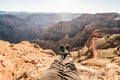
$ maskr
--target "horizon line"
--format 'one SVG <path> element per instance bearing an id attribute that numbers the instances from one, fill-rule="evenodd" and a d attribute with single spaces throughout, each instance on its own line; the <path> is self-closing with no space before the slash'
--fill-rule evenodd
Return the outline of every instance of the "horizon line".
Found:
<path id="1" fill-rule="evenodd" d="M 61 12 L 49 11 L 11 11 L 7 10 L 9 11 L 4 10 L 0 10 L 0 12 L 4 12 L 8 13 L 6 12 L 11 13 L 56 13 L 67 14 L 71 14 L 69 13 L 74 14 L 92 14 L 105 13 L 116 13 L 120 14 L 120 13 L 116 11 L 117 12 L 94 12 L 96 13 L 90 12 Z"/>

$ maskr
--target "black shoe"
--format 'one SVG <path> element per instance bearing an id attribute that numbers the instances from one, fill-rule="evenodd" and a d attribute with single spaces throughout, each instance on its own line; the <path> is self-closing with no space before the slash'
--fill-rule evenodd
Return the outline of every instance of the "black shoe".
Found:
<path id="1" fill-rule="evenodd" d="M 69 44 L 66 44 L 65 47 L 62 43 L 59 47 L 59 53 L 62 57 L 63 59 L 67 58 L 65 57 L 70 54 L 70 52 L 71 48 Z"/>
<path id="2" fill-rule="evenodd" d="M 69 44 L 66 44 L 65 47 L 65 54 L 70 54 L 70 52 L 71 48 Z"/>
<path id="3" fill-rule="evenodd" d="M 59 47 L 59 54 L 64 54 L 65 50 L 65 49 L 63 44 L 62 43 Z"/>

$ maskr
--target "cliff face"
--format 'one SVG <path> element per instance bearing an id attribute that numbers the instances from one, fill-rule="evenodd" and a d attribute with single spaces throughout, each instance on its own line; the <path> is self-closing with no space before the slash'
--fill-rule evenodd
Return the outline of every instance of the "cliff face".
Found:
<path id="1" fill-rule="evenodd" d="M 109 14 L 110 13 L 106 14 L 108 13 L 104 14 L 84 14 L 81 16 L 75 19 L 74 19 L 71 21 L 64 22 L 63 20 L 63 22 L 59 22 L 59 23 L 53 25 L 53 27 L 49 28 L 45 34 L 44 38 L 47 39 L 54 40 L 58 40 L 62 38 L 67 34 L 71 37 L 76 37 L 74 36 L 78 33 L 80 33 L 86 28 L 84 27 L 88 27 L 86 25 L 94 24 L 93 25 L 94 29 L 104 28 L 106 27 L 108 28 L 119 27 L 119 20 L 115 21 L 117 20 L 114 20 L 115 18 L 119 16 L 120 15 L 115 13 L 111 14 L 113 13 Z M 48 36 L 50 35 L 51 37 Z"/>
<path id="2" fill-rule="evenodd" d="M 78 16 L 78 15 L 82 15 L 80 14 L 69 14 L 63 15 L 65 14 L 45 13 L 24 13 L 20 12 L 22 13 L 18 12 L 19 13 L 15 12 L 17 13 L 4 12 L 6 13 L 1 12 L 0 15 L 0 39 L 1 39 L 11 42 L 15 43 L 19 42 L 23 40 L 29 40 L 29 41 L 34 39 L 41 38 L 42 35 L 45 30 L 46 32 L 47 27 L 48 28 L 53 24 L 60 21 L 65 20 L 70 20 Z M 66 15 L 68 17 L 65 17 Z M 64 16 L 65 18 L 63 19 Z"/>
<path id="3" fill-rule="evenodd" d="M 73 48 L 75 47 L 79 47 L 84 45 L 88 43 L 91 38 L 95 37 L 100 38 L 106 35 L 107 34 L 120 34 L 119 29 L 120 31 L 120 20 L 118 19 L 120 15 L 116 13 L 108 13 L 102 14 L 102 13 L 100 14 L 84 14 L 81 16 L 77 18 L 72 20 L 73 21 L 62 21 L 56 24 L 52 24 L 54 25 L 48 29 L 43 35 L 42 37 L 42 41 L 40 40 L 36 40 L 38 41 L 33 40 L 33 42 L 35 42 L 39 44 L 41 44 L 45 43 L 44 47 L 42 48 L 48 48 L 46 45 L 48 45 L 50 43 L 56 45 L 54 46 L 49 46 L 50 50 L 51 49 L 55 50 L 55 46 L 62 43 L 62 44 L 66 43 L 70 44 Z M 66 34 L 67 35 L 69 36 L 66 38 L 64 38 Z"/>
<path id="4" fill-rule="evenodd" d="M 37 26 L 33 26 L 29 24 L 24 20 L 18 17 L 14 16 L 10 14 L 1 14 L 0 17 L 0 39 L 7 40 L 5 41 L 13 42 L 14 43 L 19 42 L 23 40 L 30 40 L 40 37 L 43 30 L 39 27 Z"/>

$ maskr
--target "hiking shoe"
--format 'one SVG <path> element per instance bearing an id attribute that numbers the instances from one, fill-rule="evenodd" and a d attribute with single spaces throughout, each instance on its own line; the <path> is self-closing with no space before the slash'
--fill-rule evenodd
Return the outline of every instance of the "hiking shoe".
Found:
<path id="1" fill-rule="evenodd" d="M 65 54 L 70 54 L 70 52 L 71 48 L 69 44 L 66 44 L 65 47 Z"/>
<path id="2" fill-rule="evenodd" d="M 65 50 L 64 45 L 62 43 L 59 47 L 59 52 L 60 54 L 64 54 Z"/>

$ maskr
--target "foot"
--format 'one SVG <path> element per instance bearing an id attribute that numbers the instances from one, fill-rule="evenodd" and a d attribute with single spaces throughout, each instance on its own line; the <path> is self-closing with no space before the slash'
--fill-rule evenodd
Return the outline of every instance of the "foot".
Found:
<path id="1" fill-rule="evenodd" d="M 69 44 L 66 44 L 65 47 L 62 43 L 59 47 L 59 53 L 62 57 L 63 59 L 67 58 L 65 57 L 70 54 L 70 49 L 71 49 Z"/>
<path id="2" fill-rule="evenodd" d="M 59 47 L 59 54 L 63 54 L 65 50 L 64 45 L 62 43 Z"/>
<path id="3" fill-rule="evenodd" d="M 65 54 L 70 54 L 70 52 L 71 48 L 69 44 L 66 44 L 65 47 Z"/>

